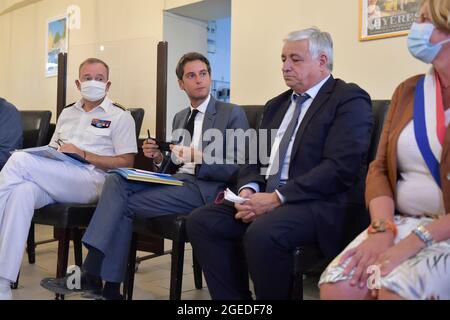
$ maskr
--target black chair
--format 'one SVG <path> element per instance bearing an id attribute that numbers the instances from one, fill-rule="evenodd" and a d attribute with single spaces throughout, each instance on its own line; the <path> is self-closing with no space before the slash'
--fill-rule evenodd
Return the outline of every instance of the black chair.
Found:
<path id="1" fill-rule="evenodd" d="M 186 231 L 186 217 L 189 213 L 183 214 L 173 214 L 150 218 L 136 218 L 134 224 L 134 233 L 130 250 L 130 255 L 127 272 L 127 276 L 124 285 L 124 295 L 128 300 L 132 300 L 134 284 L 134 278 L 136 258 L 137 242 L 139 235 L 144 234 L 148 234 L 155 235 L 162 238 L 172 240 L 172 249 L 161 254 L 156 254 L 151 257 L 154 257 L 170 253 L 171 257 L 170 299 L 171 300 L 181 300 L 183 269 L 185 245 L 189 240 Z M 261 117 L 264 109 L 263 106 L 251 105 L 253 106 L 242 106 L 246 113 L 251 128 L 256 128 L 259 126 Z M 203 287 L 202 282 L 202 273 L 201 268 L 195 257 L 195 253 L 193 250 L 193 260 L 194 278 L 195 288 L 200 289 Z"/>
<path id="2" fill-rule="evenodd" d="M 33 217 L 28 239 L 28 244 L 27 246 L 28 254 L 33 258 L 29 260 L 34 262 L 34 249 L 36 245 L 34 241 L 34 225 L 37 224 L 47 225 L 55 227 L 55 233 L 58 239 L 58 252 L 56 278 L 65 276 L 68 264 L 68 257 L 70 240 L 73 239 L 74 245 L 74 253 L 76 266 L 82 267 L 82 245 L 81 241 L 82 235 L 82 229 L 87 228 L 95 210 L 96 204 L 88 204 L 84 205 L 76 204 L 52 204 L 36 210 Z M 140 108 L 135 109 L 129 109 L 135 121 L 136 133 L 136 137 L 138 138 L 141 128 L 144 115 L 144 110 Z M 65 297 L 57 295 L 57 299 Z M 54 240 L 48 240 L 47 242 Z"/>
<path id="3" fill-rule="evenodd" d="M 20 111 L 22 123 L 23 131 L 23 148 L 28 148 L 37 147 L 45 145 L 45 143 L 49 129 L 52 113 L 49 111 Z"/>
<path id="4" fill-rule="evenodd" d="M 323 272 L 326 267 L 331 261 L 325 258 L 317 244 L 300 246 L 295 249 L 293 255 L 294 262 L 293 271 L 292 294 L 292 299 L 297 300 L 303 300 L 303 275 L 317 275 Z M 372 109 L 374 117 L 374 125 L 368 153 L 368 166 L 375 158 L 379 141 L 381 135 L 385 117 L 390 103 L 390 100 L 372 100 Z M 348 243 L 359 233 L 368 226 L 370 220 L 369 215 L 366 209 L 356 205 L 350 205 L 348 210 L 357 210 L 349 216 L 362 218 L 361 220 L 352 222 L 348 229 Z M 364 199 L 355 199 L 354 203 L 364 203 Z M 354 195 L 361 197 L 361 192 L 357 195 Z"/>
<path id="5" fill-rule="evenodd" d="M 52 114 L 50 111 L 20 111 L 23 131 L 23 149 L 28 148 L 39 147 L 45 145 L 46 139 L 48 135 L 49 128 Z M 10 286 L 14 289 L 18 289 L 18 280 Z"/>

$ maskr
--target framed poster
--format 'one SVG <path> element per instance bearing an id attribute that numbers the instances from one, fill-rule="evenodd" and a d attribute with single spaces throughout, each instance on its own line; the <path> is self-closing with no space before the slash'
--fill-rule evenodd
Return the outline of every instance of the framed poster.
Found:
<path id="1" fill-rule="evenodd" d="M 67 23 L 68 21 L 66 16 L 48 20 L 47 25 L 46 48 L 46 77 L 56 76 L 58 71 L 58 54 L 62 52 L 67 52 L 68 48 L 68 32 Z"/>
<path id="2" fill-rule="evenodd" d="M 360 19 L 359 33 L 361 41 L 400 36 L 408 34 L 409 29 L 418 16 L 421 0 L 360 0 L 360 9 L 359 11 Z"/>

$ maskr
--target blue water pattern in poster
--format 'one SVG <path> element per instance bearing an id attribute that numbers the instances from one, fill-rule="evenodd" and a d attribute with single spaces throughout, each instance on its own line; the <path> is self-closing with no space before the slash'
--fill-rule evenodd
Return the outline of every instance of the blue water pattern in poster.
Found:
<path id="1" fill-rule="evenodd" d="M 49 22 L 48 27 L 48 34 L 47 63 L 46 67 L 47 71 L 47 75 L 56 75 L 58 67 L 58 53 L 67 51 L 66 44 L 67 31 L 66 26 L 66 17 L 61 19 Z"/>

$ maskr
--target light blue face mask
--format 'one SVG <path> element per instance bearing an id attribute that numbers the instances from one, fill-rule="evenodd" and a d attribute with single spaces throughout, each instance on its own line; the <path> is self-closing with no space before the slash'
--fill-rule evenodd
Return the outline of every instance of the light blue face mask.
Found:
<path id="1" fill-rule="evenodd" d="M 413 23 L 407 41 L 409 50 L 412 55 L 416 58 L 428 64 L 433 62 L 436 57 L 442 48 L 442 45 L 448 42 L 450 42 L 450 38 L 442 41 L 436 44 L 430 43 L 430 39 L 435 27 L 432 23 Z"/>

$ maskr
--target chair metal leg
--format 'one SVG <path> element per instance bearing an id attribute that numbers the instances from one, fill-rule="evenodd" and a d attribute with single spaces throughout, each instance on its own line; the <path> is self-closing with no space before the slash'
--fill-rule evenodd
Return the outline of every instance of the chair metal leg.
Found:
<path id="1" fill-rule="evenodd" d="M 68 260 L 69 247 L 70 241 L 70 229 L 60 229 L 59 234 L 58 254 L 57 259 L 57 265 L 56 278 L 60 278 L 65 276 L 67 272 Z M 64 300 L 64 295 L 56 294 L 55 300 Z"/>
<path id="2" fill-rule="evenodd" d="M 16 282 L 12 283 L 11 284 L 10 288 L 14 290 L 18 289 L 20 274 L 20 270 L 19 273 L 17 277 Z"/>
<path id="3" fill-rule="evenodd" d="M 123 295 L 125 300 L 132 300 L 133 297 L 134 283 L 136 267 L 137 245 L 137 234 L 133 233 L 132 239 L 131 241 L 130 250 L 127 269 L 125 280 L 123 286 Z"/>
<path id="4" fill-rule="evenodd" d="M 80 229 L 76 228 L 73 231 L 74 254 L 74 256 L 76 265 L 81 268 L 82 266 L 83 261 L 82 254 L 82 243 L 81 239 L 82 237 L 82 233 Z"/>
<path id="5" fill-rule="evenodd" d="M 184 255 L 185 243 L 183 242 L 173 241 L 172 250 L 171 272 L 170 287 L 170 300 L 181 300 L 183 269 Z"/>
<path id="6" fill-rule="evenodd" d="M 35 246 L 36 248 L 35 239 L 35 224 L 32 222 L 30 226 L 29 232 L 27 240 L 27 247 L 26 249 L 28 257 L 28 260 L 30 264 L 34 264 L 35 262 Z"/>
<path id="7" fill-rule="evenodd" d="M 194 251 L 192 251 L 193 267 L 194 277 L 194 281 L 196 289 L 201 289 L 203 288 L 203 284 L 202 271 L 200 264 L 199 264 L 197 259 L 196 259 Z"/>
<path id="8" fill-rule="evenodd" d="M 295 300 L 303 300 L 303 275 L 301 263 L 301 255 L 302 253 L 300 248 L 296 248 L 294 251 L 293 257 L 294 261 L 293 279 L 292 292 L 292 299 Z"/>

